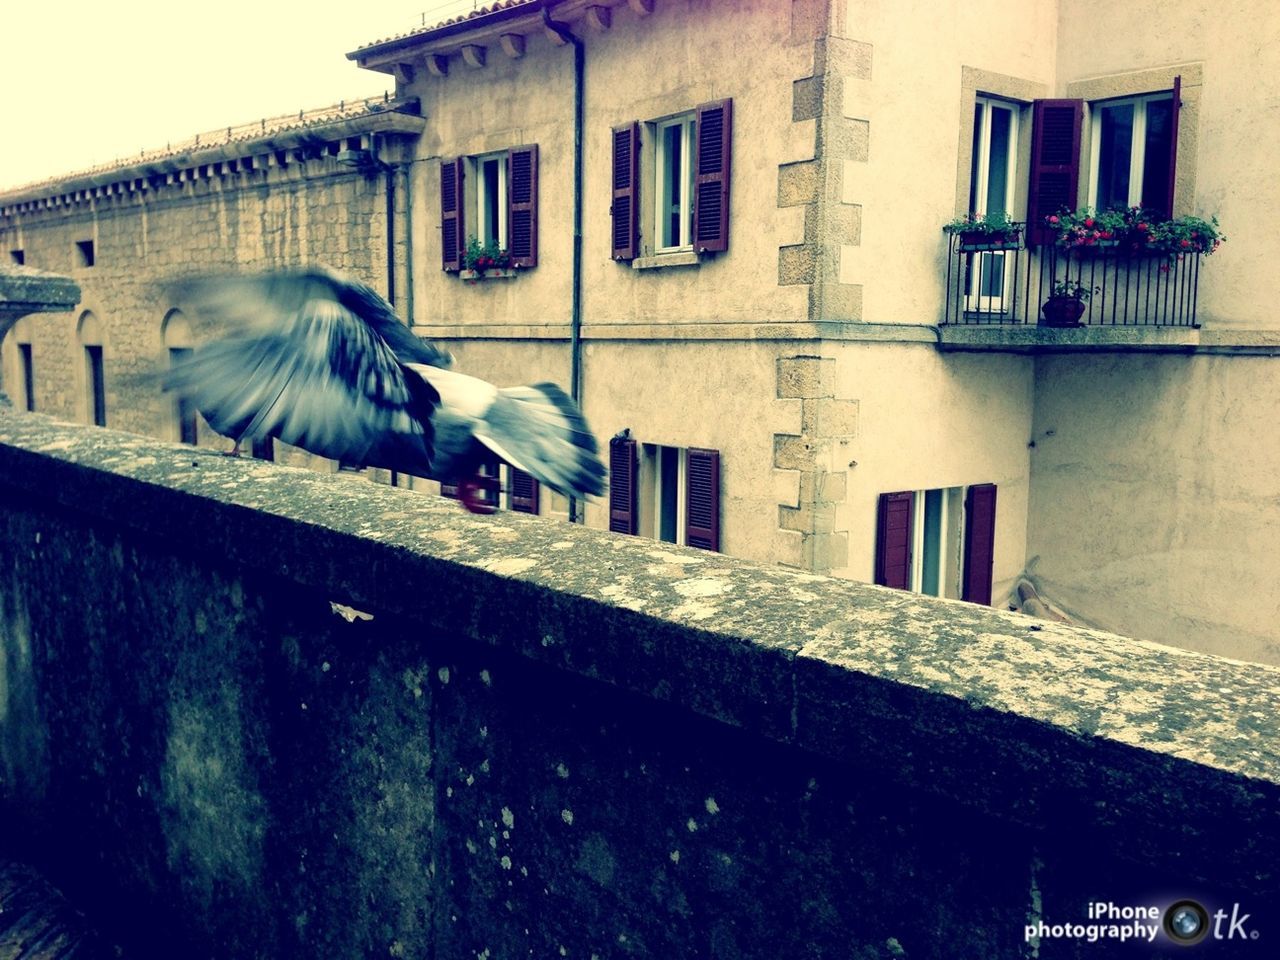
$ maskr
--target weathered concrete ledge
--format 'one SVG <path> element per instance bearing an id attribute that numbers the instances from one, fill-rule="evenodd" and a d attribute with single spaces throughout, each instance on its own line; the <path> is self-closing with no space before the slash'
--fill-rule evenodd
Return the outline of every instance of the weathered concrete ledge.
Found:
<path id="1" fill-rule="evenodd" d="M 1054 328 L 1028 324 L 951 324 L 938 327 L 940 349 L 953 351 L 976 350 L 1039 354 L 1046 353 L 1116 351 L 1280 356 L 1280 331 L 1213 327 L 1118 325 L 1088 325 L 1075 328 Z"/>
<path id="2" fill-rule="evenodd" d="M 224 719 L 259 713 L 243 744 L 261 779 L 282 776 L 288 764 L 272 682 L 294 692 L 300 664 L 336 661 L 321 628 L 284 627 L 286 663 L 232 689 L 226 671 L 249 670 L 258 653 L 208 625 L 219 605 L 288 612 L 312 594 L 375 614 L 364 656 L 378 661 L 380 644 L 447 653 L 396 674 L 380 698 L 407 690 L 431 703 L 432 725 L 397 746 L 400 767 L 379 759 L 362 788 L 381 811 L 420 777 L 434 782 L 418 864 L 430 863 L 433 940 L 443 957 L 481 954 L 485 940 L 440 946 L 462 926 L 550 925 L 565 944 L 575 922 L 582 937 L 649 909 L 648 890 L 701 938 L 731 935 L 692 925 L 730 909 L 743 929 L 771 916 L 794 937 L 843 936 L 867 921 L 865 905 L 824 901 L 793 924 L 785 916 L 813 877 L 855 886 L 896 918 L 869 931 L 865 956 L 890 956 L 910 929 L 916 956 L 1026 956 L 1021 921 L 1081 922 L 1087 901 L 1208 890 L 1244 903 L 1280 896 L 1280 671 L 1020 617 L 517 515 L 468 516 L 451 501 L 31 416 L 0 416 L 0 503 L 10 537 L 3 569 L 10 671 L 43 642 L 63 692 L 32 693 L 35 711 L 68 716 L 104 676 L 146 701 L 155 690 L 115 661 L 113 636 L 144 674 L 185 655 L 217 666 L 199 701 Z M 594 809 L 626 809 L 625 819 L 560 849 L 549 838 L 525 870 L 557 874 L 521 900 L 497 824 L 547 805 L 558 828 L 574 825 L 553 757 L 574 752 L 590 775 Z M 198 605 L 187 655 L 135 640 L 123 623 L 154 630 L 155 604 L 173 603 L 177 621 Z M 544 738 L 499 754 L 508 765 L 530 765 L 447 820 L 501 738 Z M 74 626 L 43 626 L 61 639 L 31 640 L 34 611 L 62 603 L 68 624 L 115 623 L 79 662 Z M 133 770 L 146 752 L 133 725 L 124 740 L 66 720 L 108 755 L 101 763 Z M 289 920 L 255 915 L 235 928 L 196 929 L 211 939 L 304 936 Z M 15 752 L 0 709 L 1 798 L 20 805 L 27 788 L 12 779 L 13 757 L 42 756 L 39 744 Z M 210 571 L 212 599 L 175 585 L 171 602 L 144 573 L 146 569 Z M 73 569 L 77 541 L 112 569 L 55 583 L 22 581 L 23 571 Z M 349 729 L 353 705 L 342 699 L 326 717 L 326 748 L 363 756 Z M 169 763 L 181 732 L 180 771 L 202 770 L 201 737 L 178 722 L 169 704 Z M 701 879 L 689 887 L 668 873 L 714 836 Z M 264 842 L 262 807 L 252 805 L 230 847 Z M 799 956 L 773 933 L 740 956 Z M 310 678 L 291 708 L 313 717 L 323 696 Z M 650 929 L 646 948 L 614 948 L 619 955 L 674 956 Z M 906 916 L 921 899 L 946 902 L 944 920 Z M 156 869 L 192 869 L 165 837 Z M 495 701 L 490 672 L 527 676 Z M 131 590 L 152 590 L 147 616 L 134 614 Z M 973 896 L 996 912 L 969 930 Z M 673 827 L 658 816 L 692 803 L 700 807 Z M 413 699 L 379 722 L 412 724 Z M 131 878 L 148 896 L 178 881 Z M 157 775 L 144 766 L 136 776 L 140 800 Z M 487 841 L 495 856 L 491 874 L 476 872 Z M 724 818 L 727 795 L 754 812 Z M 238 917 L 217 895 L 208 917 Z M 828 797 L 822 818 L 811 811 L 820 782 Z M 667 793 L 640 787 L 661 768 Z M 567 898 L 563 917 L 545 906 L 542 896 Z M 465 837 L 465 824 L 478 814 L 485 837 Z M 927 933 L 966 927 L 964 943 Z M 973 887 L 971 869 L 1000 890 Z M 709 830 L 733 822 L 736 840 Z M 322 857 L 309 837 L 301 856 Z M 473 664 L 463 675 L 437 663 Z"/>

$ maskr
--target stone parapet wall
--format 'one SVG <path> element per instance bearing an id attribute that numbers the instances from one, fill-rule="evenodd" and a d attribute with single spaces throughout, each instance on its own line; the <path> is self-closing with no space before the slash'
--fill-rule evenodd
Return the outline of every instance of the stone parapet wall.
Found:
<path id="1" fill-rule="evenodd" d="M 1021 617 L 521 516 L 471 517 L 447 500 L 26 416 L 0 417 L 0 840 L 40 865 L 109 932 L 129 931 L 138 956 L 231 957 L 1060 957 L 1081 955 L 1072 941 L 1025 942 L 1026 924 L 1085 923 L 1088 902 L 1141 903 L 1175 894 L 1250 913 L 1263 938 L 1280 888 L 1279 671 Z"/>

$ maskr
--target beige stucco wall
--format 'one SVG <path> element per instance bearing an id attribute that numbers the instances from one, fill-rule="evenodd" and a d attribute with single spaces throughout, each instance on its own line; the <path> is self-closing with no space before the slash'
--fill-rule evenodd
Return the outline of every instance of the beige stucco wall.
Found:
<path id="1" fill-rule="evenodd" d="M 1280 408 L 1280 385 L 1273 358 L 1228 356 L 1147 356 L 1129 354 L 1104 357 L 1047 357 L 1037 360 L 1028 554 L 1032 570 L 1050 599 L 1090 624 L 1124 634 L 1262 662 L 1280 663 L 1276 626 L 1280 619 L 1280 502 L 1276 501 L 1278 444 L 1275 439 L 1275 414 Z"/>
<path id="2" fill-rule="evenodd" d="M 1032 361 L 1026 357 L 1003 355 L 941 354 L 926 344 L 847 344 L 836 347 L 836 394 L 859 400 L 859 436 L 837 452 L 848 472 L 846 502 L 837 509 L 837 528 L 849 531 L 849 566 L 834 573 L 869 582 L 873 579 L 877 501 L 881 493 L 996 483 L 997 493 L 993 602 L 999 605 L 1024 567 L 1029 469 L 1029 449 L 1033 395 Z"/>
<path id="3" fill-rule="evenodd" d="M 801 320 L 807 317 L 806 287 L 777 285 L 778 249 L 803 237 L 803 208 L 777 208 L 778 164 L 814 155 L 814 123 L 792 123 L 792 82 L 813 73 L 814 43 L 793 43 L 785 6 L 769 0 L 729 4 L 663 3 L 642 20 L 625 5 L 613 8 L 612 29 L 602 32 L 577 24 L 586 41 L 583 227 L 584 318 L 589 322 L 773 320 Z M 569 318 L 572 238 L 573 51 L 550 43 L 540 27 L 527 35 L 524 57 L 511 60 L 493 43 L 480 70 L 451 57 L 448 76 L 437 77 L 419 68 L 408 91 L 421 97 L 429 123 L 416 155 L 414 219 L 419 245 L 414 318 L 417 323 L 565 323 Z M 733 98 L 732 206 L 729 249 L 696 265 L 640 271 L 610 259 L 611 127 L 665 117 L 720 98 Z M 441 270 L 439 160 L 532 143 L 539 145 L 538 266 L 513 280 L 470 286 Z M 750 40 L 751 70 L 726 69 L 726 64 L 739 62 L 742 44 Z M 641 203 L 652 204 L 651 184 L 645 184 Z M 474 211 L 468 210 L 467 234 L 474 233 Z"/>
<path id="4" fill-rule="evenodd" d="M 1197 149 L 1193 158 L 1178 157 L 1180 170 L 1189 160 L 1195 163 L 1195 192 L 1191 211 L 1206 218 L 1217 215 L 1229 240 L 1213 257 L 1203 261 L 1200 283 L 1200 317 L 1203 325 L 1276 329 L 1280 320 L 1272 306 L 1280 297 L 1280 273 L 1275 270 L 1280 244 L 1274 225 L 1280 218 L 1280 191 L 1274 188 L 1275 157 L 1280 154 L 1280 16 L 1276 5 L 1239 0 L 1188 0 L 1159 6 L 1111 3 L 1106 0 L 1074 0 L 1060 5 L 1057 78 L 1060 86 L 1086 78 L 1107 76 L 1177 64 L 1203 64 L 1203 82 L 1198 91 Z"/>
<path id="5" fill-rule="evenodd" d="M 1057 5 L 1051 0 L 1006 0 L 981 4 L 848 0 L 844 13 L 843 35 L 872 46 L 870 79 L 844 79 L 843 115 L 869 121 L 870 145 L 866 163 L 846 162 L 843 198 L 862 207 L 861 243 L 843 246 L 840 280 L 863 285 L 863 317 L 868 322 L 938 323 L 941 315 L 946 246 L 940 226 L 956 215 L 958 144 L 972 132 L 972 92 L 967 100 L 962 95 L 964 66 L 1022 81 L 1009 95 L 1025 95 L 1023 84 L 1050 84 L 1054 68 L 1053 45 Z M 1025 160 L 1015 176 L 1026 179 Z"/>

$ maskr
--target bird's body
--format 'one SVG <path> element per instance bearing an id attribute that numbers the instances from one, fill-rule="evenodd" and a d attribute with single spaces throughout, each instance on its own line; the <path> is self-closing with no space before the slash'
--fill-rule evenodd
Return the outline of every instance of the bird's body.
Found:
<path id="1" fill-rule="evenodd" d="M 252 277 L 228 276 L 183 282 L 176 295 L 183 304 L 212 320 L 224 335 L 204 345 L 171 372 L 165 386 L 191 399 L 213 429 L 237 441 L 271 437 L 345 463 L 375 466 L 465 486 L 482 463 L 497 456 L 565 495 L 601 494 L 605 472 L 597 454 L 598 444 L 574 402 L 555 384 L 502 388 L 450 369 L 452 358 L 409 332 L 385 301 L 364 284 L 312 267 Z M 478 506 L 463 495 L 469 509 Z"/>

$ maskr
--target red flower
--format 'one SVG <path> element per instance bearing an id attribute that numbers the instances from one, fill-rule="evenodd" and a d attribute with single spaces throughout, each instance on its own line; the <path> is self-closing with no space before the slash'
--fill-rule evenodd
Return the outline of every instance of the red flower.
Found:
<path id="1" fill-rule="evenodd" d="M 1055 215 L 1050 215 L 1048 218 L 1048 223 L 1057 225 L 1060 222 L 1058 217 Z"/>
<path id="2" fill-rule="evenodd" d="M 1089 228 L 1093 227 L 1094 223 L 1094 219 L 1091 217 L 1084 219 L 1084 226 Z"/>
<path id="3" fill-rule="evenodd" d="M 1187 248 L 1191 246 L 1190 240 L 1184 239 L 1180 242 L 1180 247 Z"/>

